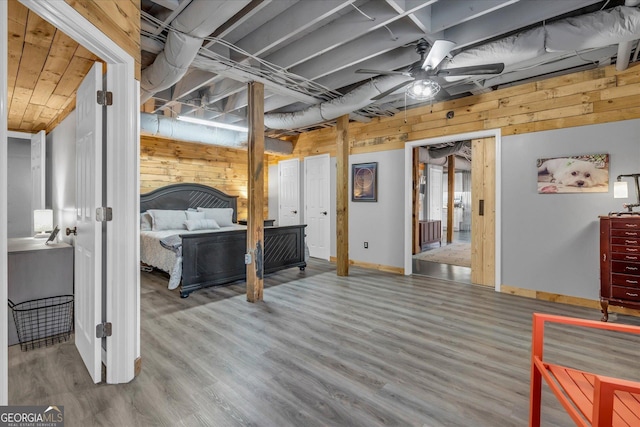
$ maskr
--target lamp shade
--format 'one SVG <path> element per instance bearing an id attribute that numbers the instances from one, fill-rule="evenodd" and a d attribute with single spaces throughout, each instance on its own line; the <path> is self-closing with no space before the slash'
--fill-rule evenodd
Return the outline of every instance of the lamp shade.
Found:
<path id="1" fill-rule="evenodd" d="M 41 210 L 34 210 L 34 231 L 37 233 L 41 233 L 53 230 L 53 210 L 49 209 L 45 209 Z"/>
<path id="2" fill-rule="evenodd" d="M 614 183 L 614 198 L 628 198 L 628 187 L 627 182 L 621 181 L 617 181 L 615 182 Z"/>

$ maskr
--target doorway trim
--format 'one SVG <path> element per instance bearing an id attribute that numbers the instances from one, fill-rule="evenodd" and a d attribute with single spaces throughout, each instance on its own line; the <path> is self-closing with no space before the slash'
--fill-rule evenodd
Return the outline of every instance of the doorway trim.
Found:
<path id="1" fill-rule="evenodd" d="M 113 324 L 113 335 L 107 339 L 106 366 L 107 364 L 107 383 L 126 383 L 134 378 L 134 361 L 140 354 L 139 298 L 140 292 L 138 222 L 136 218 L 139 206 L 139 83 L 135 79 L 135 61 L 129 54 L 67 3 L 63 1 L 45 2 L 38 0 L 19 0 L 24 5 L 106 62 L 108 68 L 107 85 L 113 93 L 113 103 L 107 122 L 106 154 L 107 158 L 106 180 L 108 205 L 113 208 L 113 220 L 107 228 L 106 297 L 106 316 Z M 0 305 L 4 306 L 7 297 L 6 252 L 6 239 L 0 235 L 0 263 Z M 0 193 L 0 202 L 4 201 L 4 206 L 0 206 L 0 219 L 6 219 L 6 187 Z M 0 110 L 0 132 L 6 132 L 7 107 Z M 7 91 L 6 62 L 3 68 L 0 92 L 5 95 Z M 6 154 L 4 148 L 0 160 L 0 175 L 6 175 Z M 8 395 L 8 388 L 0 383 L 0 405 Z M 0 49 L 3 58 L 8 58 L 6 34 Z M 7 22 L 8 16 L 7 8 L 3 6 L 0 10 L 0 22 Z M 1 377 L 7 378 L 7 368 L 0 367 Z M 0 134 L 0 141 L 6 141 L 6 134 Z"/>
<path id="2" fill-rule="evenodd" d="M 404 205 L 404 269 L 405 275 L 412 275 L 412 186 L 413 178 L 412 176 L 413 148 L 418 147 L 431 145 L 454 141 L 467 140 L 490 137 L 494 137 L 496 150 L 496 163 L 495 178 L 496 182 L 495 195 L 496 210 L 495 217 L 495 291 L 500 293 L 501 280 L 501 169 L 501 129 L 494 129 L 451 135 L 414 141 L 405 144 L 405 179 L 404 192 L 405 196 Z"/>

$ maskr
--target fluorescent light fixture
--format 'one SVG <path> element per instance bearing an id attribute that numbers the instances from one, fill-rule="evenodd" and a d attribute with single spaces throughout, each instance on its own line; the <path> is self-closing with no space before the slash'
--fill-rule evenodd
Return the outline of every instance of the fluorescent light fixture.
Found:
<path id="1" fill-rule="evenodd" d="M 430 80 L 416 80 L 408 86 L 407 85 L 406 94 L 410 97 L 417 100 L 425 100 L 432 99 L 440 90 L 440 85 L 434 81 Z"/>
<path id="2" fill-rule="evenodd" d="M 628 198 L 628 187 L 627 182 L 616 181 L 615 183 L 614 181 L 614 198 Z"/>
<path id="3" fill-rule="evenodd" d="M 43 209 L 41 210 L 34 210 L 34 232 L 37 233 L 35 237 L 47 237 L 53 229 L 53 211 L 50 209 Z"/>
<path id="4" fill-rule="evenodd" d="M 184 116 L 178 116 L 177 119 L 178 120 L 191 123 L 220 128 L 230 130 L 241 132 L 248 132 L 248 128 L 246 127 L 230 124 L 201 119 L 192 117 Z"/>

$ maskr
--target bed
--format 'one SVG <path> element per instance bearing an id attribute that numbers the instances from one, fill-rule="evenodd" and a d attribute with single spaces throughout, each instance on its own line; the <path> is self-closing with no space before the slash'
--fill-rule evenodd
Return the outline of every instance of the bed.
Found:
<path id="1" fill-rule="evenodd" d="M 169 288 L 179 287 L 181 297 L 185 298 L 193 291 L 206 287 L 226 284 L 246 279 L 245 253 L 246 249 L 246 226 L 238 225 L 237 212 L 237 197 L 226 194 L 214 188 L 198 184 L 173 184 L 141 195 L 140 202 L 141 224 L 141 262 L 170 274 Z M 305 225 L 292 225 L 294 226 L 264 227 L 264 273 L 268 274 L 284 269 L 296 267 L 303 271 L 306 267 L 305 246 Z M 196 212 L 218 213 L 223 212 L 230 216 L 224 218 L 225 224 L 214 230 L 196 227 L 190 231 L 186 229 L 173 229 L 170 223 L 163 224 L 161 214 L 181 215 L 180 210 L 191 218 L 196 216 Z M 150 230 L 143 223 L 154 213 L 157 218 Z"/>

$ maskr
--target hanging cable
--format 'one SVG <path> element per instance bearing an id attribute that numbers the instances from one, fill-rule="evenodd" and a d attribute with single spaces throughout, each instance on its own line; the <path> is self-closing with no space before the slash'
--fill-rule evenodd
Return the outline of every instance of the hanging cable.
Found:
<path id="1" fill-rule="evenodd" d="M 351 3 L 351 6 L 354 8 L 365 17 L 369 20 L 371 21 L 375 21 L 375 18 L 373 18 L 368 15 L 355 5 L 356 4 Z"/>

